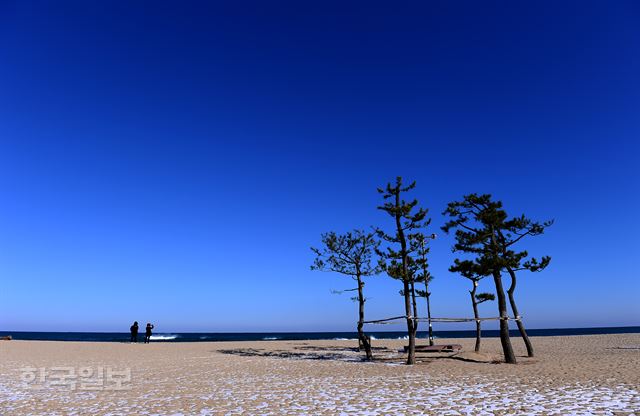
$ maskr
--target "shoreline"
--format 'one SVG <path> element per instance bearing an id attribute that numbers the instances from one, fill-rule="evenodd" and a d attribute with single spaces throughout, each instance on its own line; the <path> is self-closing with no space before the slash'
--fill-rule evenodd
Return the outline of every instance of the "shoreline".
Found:
<path id="1" fill-rule="evenodd" d="M 258 341 L 267 341 L 338 340 L 357 340 L 357 332 L 351 331 L 317 332 L 318 331 L 297 332 L 162 332 L 158 331 L 152 335 L 152 342 L 213 342 Z M 15 340 L 79 341 L 92 342 L 128 342 L 130 335 L 125 332 L 47 332 L 25 331 L 0 331 L 0 338 L 4 336 L 10 336 Z M 626 326 L 622 327 L 557 328 L 549 329 L 528 329 L 530 337 L 632 334 L 640 333 L 640 326 Z M 437 331 L 435 333 L 435 339 L 462 339 L 475 337 L 475 330 Z M 406 339 L 406 331 L 377 331 L 371 330 L 365 332 L 375 340 Z M 483 329 L 483 338 L 489 339 L 499 337 L 499 331 L 494 329 Z M 427 331 L 418 331 L 418 340 L 427 338 Z M 511 329 L 511 337 L 518 339 L 519 335 L 517 330 Z"/>
<path id="2" fill-rule="evenodd" d="M 208 340 L 183 340 L 151 339 L 150 344 L 172 345 L 185 344 L 222 344 L 226 343 L 230 344 L 243 343 L 288 343 L 311 342 L 345 342 L 350 343 L 357 342 L 359 338 L 335 338 L 315 339 L 311 338 L 289 339 L 256 339 L 220 340 L 206 339 Z M 33 339 L 25 339 L 13 338 L 10 340 L 0 340 L 0 346 L 3 343 L 38 343 L 45 342 L 50 343 L 71 344 L 75 343 L 100 345 L 105 344 L 121 344 L 144 345 L 142 338 L 137 342 L 131 342 L 127 339 L 112 341 L 80 340 Z M 630 332 L 626 333 L 590 334 L 568 335 L 529 335 L 530 339 L 564 338 L 583 337 L 595 337 L 625 335 L 636 335 L 640 337 L 640 332 Z M 475 340 L 475 337 L 434 337 L 435 342 L 450 343 L 465 340 Z M 378 338 L 372 337 L 372 342 L 390 343 L 407 341 L 408 337 L 390 338 Z M 499 340 L 499 336 L 484 336 L 484 332 L 482 336 L 482 341 L 489 340 Z M 425 343 L 429 339 L 426 337 L 416 337 L 417 344 Z M 511 335 L 512 343 L 517 343 L 521 340 L 520 336 Z"/>

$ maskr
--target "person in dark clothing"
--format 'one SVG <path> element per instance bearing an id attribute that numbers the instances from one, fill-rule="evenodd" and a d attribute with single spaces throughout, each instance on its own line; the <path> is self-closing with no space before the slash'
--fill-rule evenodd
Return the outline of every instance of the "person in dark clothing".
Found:
<path id="1" fill-rule="evenodd" d="M 147 323 L 146 327 L 145 336 L 145 343 L 149 343 L 151 335 L 152 335 L 152 330 L 154 327 L 154 325 Z"/>
<path id="2" fill-rule="evenodd" d="M 131 337 L 130 342 L 136 342 L 137 344 L 138 338 L 138 330 L 139 328 L 138 323 L 136 320 L 133 325 L 130 327 Z"/>

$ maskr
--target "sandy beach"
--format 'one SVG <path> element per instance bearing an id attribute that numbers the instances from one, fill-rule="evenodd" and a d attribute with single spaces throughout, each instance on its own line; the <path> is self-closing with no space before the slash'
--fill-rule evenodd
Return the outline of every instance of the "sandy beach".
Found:
<path id="1" fill-rule="evenodd" d="M 376 363 L 359 362 L 361 355 L 353 350 L 355 341 L 297 341 L 162 343 L 149 344 L 25 341 L 0 341 L 0 415 L 124 415 L 351 414 L 366 415 L 389 414 L 613 414 L 617 415 L 640 414 L 640 334 L 533 338 L 538 356 L 525 359 L 520 341 L 514 338 L 519 360 L 517 365 L 465 361 L 446 354 L 432 356 L 421 354 L 417 366 L 402 365 L 402 355 L 397 352 L 404 341 L 374 341 Z M 499 357 L 499 339 L 485 339 L 484 358 Z M 473 339 L 446 340 L 462 344 L 467 358 L 472 357 Z"/>

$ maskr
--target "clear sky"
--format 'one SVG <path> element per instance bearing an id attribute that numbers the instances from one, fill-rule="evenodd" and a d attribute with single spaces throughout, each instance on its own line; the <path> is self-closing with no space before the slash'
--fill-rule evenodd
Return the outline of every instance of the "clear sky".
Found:
<path id="1" fill-rule="evenodd" d="M 640 5 L 634 1 L 460 2 L 267 2 L 263 1 L 187 2 L 49 2 L 7 1 L 0 3 L 0 330 L 126 331 L 133 320 L 156 322 L 156 331 L 274 331 L 355 330 L 356 305 L 329 290 L 351 287 L 341 276 L 309 271 L 313 256 L 308 246 L 318 244 L 320 232 L 378 225 L 391 228 L 392 222 L 376 208 L 381 201 L 375 189 L 399 175 L 418 181 L 415 195 L 430 211 L 438 238 L 432 245 L 433 307 L 435 316 L 471 316 L 467 281 L 448 272 L 452 240 L 439 231 L 446 203 L 468 192 L 490 193 L 503 201 L 509 213 L 556 221 L 548 233 L 522 245 L 535 255 L 550 254 L 554 259 L 545 273 L 521 276 L 518 291 L 521 311 L 530 328 L 640 325 L 638 250 L 640 199 Z M 368 282 L 368 317 L 379 318 L 403 314 L 399 283 L 379 275 Z M 495 304 L 484 305 L 482 315 L 495 316 Z M 440 325 L 439 329 L 466 329 L 465 325 Z"/>

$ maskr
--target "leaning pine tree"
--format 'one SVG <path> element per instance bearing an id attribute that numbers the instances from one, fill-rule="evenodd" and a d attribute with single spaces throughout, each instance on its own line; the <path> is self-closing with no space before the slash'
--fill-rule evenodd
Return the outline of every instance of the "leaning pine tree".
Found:
<path id="1" fill-rule="evenodd" d="M 533 258 L 527 260 L 528 252 L 524 251 L 517 252 L 512 250 L 512 247 L 522 239 L 529 236 L 537 236 L 543 234 L 545 229 L 554 223 L 553 221 L 537 222 L 530 220 L 523 215 L 506 221 L 498 229 L 498 243 L 500 247 L 505 268 L 511 279 L 511 284 L 507 291 L 508 297 L 512 311 L 516 320 L 517 325 L 526 347 L 528 356 L 533 358 L 534 352 L 532 344 L 528 336 L 517 306 L 515 299 L 516 279 L 516 271 L 527 270 L 531 272 L 539 272 L 545 269 L 549 264 L 552 259 L 548 256 L 543 256 L 540 260 Z"/>
<path id="2" fill-rule="evenodd" d="M 395 185 L 388 183 L 385 189 L 377 189 L 386 202 L 378 208 L 393 218 L 395 229 L 393 233 L 385 233 L 382 229 L 377 229 L 378 236 L 390 245 L 384 250 L 379 250 L 380 266 L 389 276 L 402 282 L 403 286 L 401 293 L 404 299 L 404 305 L 408 336 L 409 340 L 407 364 L 415 364 L 415 344 L 417 328 L 417 309 L 415 299 L 415 280 L 414 271 L 417 264 L 411 253 L 416 252 L 418 231 L 429 223 L 426 219 L 427 210 L 419 208 L 414 212 L 414 208 L 419 204 L 415 199 L 410 202 L 404 200 L 401 195 L 415 188 L 415 181 L 407 186 L 403 186 L 401 177 L 397 177 Z"/>
<path id="3" fill-rule="evenodd" d="M 499 231 L 507 216 L 506 212 L 502 209 L 502 203 L 492 201 L 490 195 L 469 194 L 464 196 L 462 200 L 449 203 L 443 214 L 451 218 L 442 228 L 446 233 L 455 228 L 456 242 L 453 247 L 454 251 L 475 255 L 475 261 L 483 266 L 493 276 L 498 304 L 500 324 L 500 338 L 506 363 L 516 363 L 516 358 L 512 346 L 509 333 L 506 297 L 503 286 L 501 272 L 505 264 L 499 242 Z"/>
<path id="4" fill-rule="evenodd" d="M 476 263 L 469 260 L 463 260 L 455 259 L 454 264 L 449 269 L 449 271 L 458 273 L 472 282 L 472 290 L 469 291 L 476 325 L 476 339 L 474 351 L 479 353 L 481 342 L 481 321 L 478 308 L 479 304 L 489 301 L 495 300 L 495 296 L 491 293 L 477 293 L 477 291 L 480 280 L 491 273 L 482 270 L 481 266 Z"/>
<path id="5" fill-rule="evenodd" d="M 360 343 L 364 348 L 367 360 L 372 360 L 373 358 L 370 342 L 363 330 L 365 314 L 364 310 L 366 299 L 363 292 L 364 284 L 363 278 L 374 275 L 379 273 L 379 269 L 372 261 L 373 254 L 380 244 L 373 233 L 366 233 L 360 229 L 340 235 L 332 231 L 321 235 L 323 245 L 321 249 L 311 248 L 316 257 L 311 267 L 312 270 L 328 271 L 335 272 L 351 277 L 358 286 L 344 291 L 357 291 L 357 297 L 353 300 L 357 300 L 359 305 L 358 314 L 357 330 Z"/>

